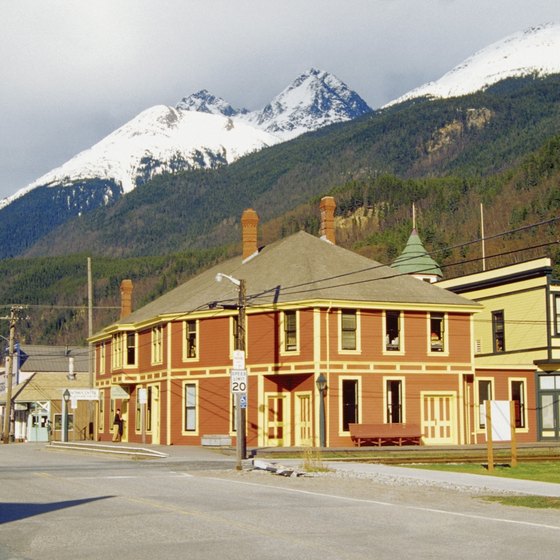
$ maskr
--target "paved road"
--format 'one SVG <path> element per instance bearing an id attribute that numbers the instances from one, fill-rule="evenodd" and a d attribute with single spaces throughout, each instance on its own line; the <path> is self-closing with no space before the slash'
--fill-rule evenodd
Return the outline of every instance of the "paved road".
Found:
<path id="1" fill-rule="evenodd" d="M 385 484 L 372 480 L 329 477 L 282 478 L 265 472 L 235 472 L 231 459 L 205 452 L 190 460 L 176 457 L 172 461 L 116 459 L 112 457 L 48 451 L 43 446 L 27 445 L 0 446 L 0 559 L 119 559 L 170 558 L 281 559 L 347 559 L 444 558 L 448 557 L 525 559 L 538 552 L 539 559 L 557 558 L 557 546 L 560 541 L 560 516 L 556 510 L 533 510 L 501 506 L 446 489 Z M 200 468 L 206 461 L 214 468 L 210 471 Z"/>

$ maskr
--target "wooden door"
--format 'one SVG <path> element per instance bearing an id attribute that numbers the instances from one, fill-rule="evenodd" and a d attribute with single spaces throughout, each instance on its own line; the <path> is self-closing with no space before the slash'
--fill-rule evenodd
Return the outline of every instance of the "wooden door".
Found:
<path id="1" fill-rule="evenodd" d="M 295 446 L 312 446 L 313 442 L 311 392 L 298 392 L 295 395 L 296 404 L 295 402 Z"/>
<path id="2" fill-rule="evenodd" d="M 457 444 L 456 416 L 455 409 L 456 393 L 441 393 L 437 392 L 427 393 L 421 393 L 422 423 L 423 440 L 425 444 Z"/>
<path id="3" fill-rule="evenodd" d="M 275 447 L 290 446 L 290 424 L 289 419 L 290 415 L 289 406 L 289 393 L 267 393 L 265 396 L 266 406 L 265 429 L 265 445 Z"/>
<path id="4" fill-rule="evenodd" d="M 159 397 L 160 393 L 159 389 L 159 385 L 150 386 L 151 390 L 150 401 L 150 423 L 152 439 L 151 443 L 156 445 L 160 444 L 160 420 Z"/>

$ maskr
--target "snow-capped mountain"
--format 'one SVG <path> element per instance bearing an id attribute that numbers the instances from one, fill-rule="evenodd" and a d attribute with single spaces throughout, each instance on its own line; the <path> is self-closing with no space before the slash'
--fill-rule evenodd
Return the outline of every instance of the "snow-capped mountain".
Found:
<path id="1" fill-rule="evenodd" d="M 80 187 L 80 183 L 99 181 L 112 183 L 120 193 L 125 194 L 158 174 L 196 168 L 205 168 L 230 163 L 242 156 L 329 124 L 352 119 L 372 110 L 359 96 L 331 74 L 312 69 L 297 78 L 293 83 L 261 111 L 249 112 L 245 109 L 234 109 L 229 103 L 203 89 L 183 99 L 174 107 L 159 105 L 146 110 L 87 150 L 83 151 L 61 166 L 47 173 L 13 195 L 0 201 L 0 210 L 38 187 Z M 107 203 L 114 194 L 110 196 L 103 196 Z M 69 207 L 73 204 L 69 191 Z"/>
<path id="2" fill-rule="evenodd" d="M 506 78 L 527 76 L 535 74 L 541 76 L 560 73 L 560 24 L 549 23 L 515 33 L 479 51 L 435 81 L 427 83 L 410 91 L 389 103 L 385 107 L 419 97 L 450 98 L 480 91 Z"/>
<path id="3" fill-rule="evenodd" d="M 44 175 L 14 195 L 12 199 L 19 198 L 39 186 L 74 186 L 79 180 L 99 179 L 112 181 L 120 186 L 123 194 L 130 192 L 138 185 L 161 173 L 200 167 L 214 167 L 219 164 L 230 163 L 241 156 L 279 142 L 276 137 L 229 117 L 194 111 L 182 111 L 163 105 L 158 105 L 146 110 L 90 148 L 80 153 L 66 163 Z"/>
<path id="4" fill-rule="evenodd" d="M 303 133 L 331 124 L 350 120 L 371 112 L 371 109 L 360 96 L 353 91 L 343 82 L 331 74 L 313 68 L 301 75 L 289 86 L 269 103 L 264 109 L 243 115 L 243 119 L 252 124 L 285 140 L 293 138 Z"/>

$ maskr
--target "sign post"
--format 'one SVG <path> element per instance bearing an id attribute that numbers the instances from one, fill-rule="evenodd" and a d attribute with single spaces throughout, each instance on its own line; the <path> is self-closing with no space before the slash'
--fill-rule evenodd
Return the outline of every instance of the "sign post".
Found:
<path id="1" fill-rule="evenodd" d="M 511 465 L 513 467 L 517 465 L 517 451 L 515 427 L 515 401 L 494 401 L 486 401 L 486 433 L 488 449 L 488 469 L 491 473 L 494 467 L 493 460 L 493 452 L 492 445 L 494 441 L 510 441 L 512 454 Z"/>
<path id="2" fill-rule="evenodd" d="M 236 409 L 236 448 L 237 470 L 242 470 L 242 461 L 245 457 L 245 436 L 244 415 L 242 411 L 242 398 L 244 395 L 246 404 L 247 384 L 247 371 L 245 368 L 245 351 L 237 349 L 233 353 L 233 367 L 230 371 L 230 381 L 231 393 L 235 395 Z"/>

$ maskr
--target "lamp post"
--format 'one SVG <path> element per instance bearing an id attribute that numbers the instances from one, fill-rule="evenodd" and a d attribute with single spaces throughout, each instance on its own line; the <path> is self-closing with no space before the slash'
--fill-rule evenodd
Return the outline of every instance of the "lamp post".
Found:
<path id="1" fill-rule="evenodd" d="M 62 441 L 66 443 L 68 440 L 68 403 L 71 397 L 70 392 L 67 388 L 63 393 L 64 410 L 63 413 L 63 422 Z"/>
<path id="2" fill-rule="evenodd" d="M 324 398 L 327 388 L 327 381 L 322 372 L 316 380 L 316 385 L 320 395 L 320 447 L 326 447 L 325 412 Z"/>
<path id="3" fill-rule="evenodd" d="M 224 273 L 218 273 L 215 278 L 218 282 L 225 278 L 235 285 L 238 289 L 238 315 L 235 350 L 241 351 L 242 355 L 241 364 L 235 364 L 235 368 L 244 371 L 246 377 L 245 361 L 246 341 L 245 333 L 246 331 L 246 285 L 244 279 L 237 279 Z M 236 406 L 236 430 L 237 434 L 236 441 L 236 470 L 242 470 L 242 460 L 246 458 L 246 407 L 241 408 L 242 392 L 235 392 Z M 247 392 L 245 392 L 245 400 L 247 403 Z"/>

